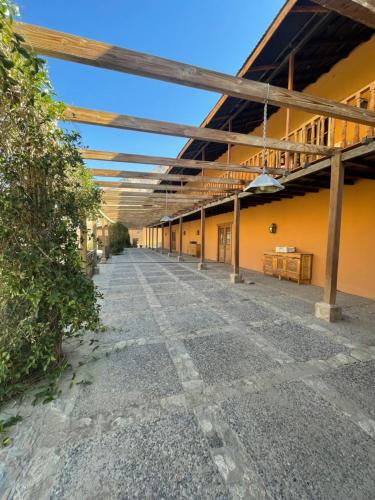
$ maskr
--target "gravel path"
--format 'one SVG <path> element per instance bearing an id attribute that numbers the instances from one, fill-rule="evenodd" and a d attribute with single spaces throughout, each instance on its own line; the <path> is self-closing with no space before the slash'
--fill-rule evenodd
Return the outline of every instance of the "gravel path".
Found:
<path id="1" fill-rule="evenodd" d="M 63 395 L 51 404 L 32 408 L 29 400 L 6 409 L 7 414 L 20 412 L 25 420 L 10 431 L 13 444 L 0 452 L 0 499 L 238 499 L 371 499 L 375 494 L 375 333 L 370 326 L 375 312 L 375 303 L 365 300 L 366 321 L 359 324 L 360 335 L 356 336 L 356 319 L 361 303 L 354 301 L 353 314 L 340 324 L 330 325 L 315 320 L 309 312 L 308 287 L 286 284 L 284 290 L 269 286 L 260 275 L 250 275 L 254 284 L 229 285 L 227 270 L 212 264 L 207 271 L 198 272 L 194 263 L 177 263 L 175 259 L 147 250 L 132 249 L 102 265 L 95 281 L 104 294 L 102 316 L 108 330 L 99 337 L 99 343 L 87 344 L 74 350 L 69 343 L 64 347 L 73 366 L 78 367 L 76 381 L 84 382 L 69 389 L 71 374 L 67 374 L 62 383 Z"/>

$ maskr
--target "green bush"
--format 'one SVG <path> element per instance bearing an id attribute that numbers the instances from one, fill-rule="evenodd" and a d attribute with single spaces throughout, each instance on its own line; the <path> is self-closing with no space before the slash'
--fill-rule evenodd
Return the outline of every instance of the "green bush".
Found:
<path id="1" fill-rule="evenodd" d="M 62 363 L 62 341 L 64 336 L 75 336 L 87 329 L 96 329 L 99 325 L 98 294 L 92 281 L 81 272 L 79 251 L 77 245 L 77 230 L 88 217 L 94 217 L 100 202 L 100 195 L 87 172 L 78 152 L 79 138 L 77 134 L 66 132 L 56 126 L 65 106 L 53 100 L 43 61 L 23 48 L 22 38 L 12 31 L 12 20 L 15 10 L 6 0 L 0 0 L 0 274 L 0 402 L 18 393 L 26 380 L 52 370 Z"/>
<path id="2" fill-rule="evenodd" d="M 131 246 L 129 234 L 128 229 L 124 225 L 119 222 L 109 225 L 109 243 L 110 253 L 115 255 L 120 253 L 127 247 Z"/>

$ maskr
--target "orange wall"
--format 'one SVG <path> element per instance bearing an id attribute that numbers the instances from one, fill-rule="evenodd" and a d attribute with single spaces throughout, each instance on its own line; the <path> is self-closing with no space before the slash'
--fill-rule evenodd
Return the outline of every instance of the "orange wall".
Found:
<path id="1" fill-rule="evenodd" d="M 339 101 L 344 99 L 364 87 L 371 82 L 375 80 L 375 64 L 370 64 L 369 59 L 375 52 L 375 35 L 367 42 L 362 44 L 350 53 L 348 57 L 340 61 L 327 73 L 323 75 L 314 83 L 308 86 L 303 92 L 309 94 Z M 269 118 L 267 132 L 269 137 L 282 138 L 285 134 L 286 108 L 279 110 Z M 243 162 L 253 155 L 259 152 L 259 148 L 253 148 L 241 146 L 233 146 L 231 149 L 231 162 L 236 163 Z M 291 123 L 290 130 L 292 131 L 314 116 L 311 114 L 296 110 L 291 110 Z M 336 122 L 336 141 L 340 141 L 340 132 L 339 119 Z M 262 131 L 262 126 L 260 126 L 250 133 L 261 136 Z M 360 126 L 360 137 L 366 135 L 366 127 Z M 217 161 L 227 162 L 227 153 L 224 153 Z M 348 124 L 349 132 L 351 127 L 353 128 L 353 124 Z"/>
<path id="2" fill-rule="evenodd" d="M 317 193 L 260 206 L 241 210 L 240 235 L 240 267 L 262 271 L 264 252 L 274 250 L 276 246 L 295 246 L 298 251 L 314 254 L 312 283 L 319 286 L 324 285 L 325 257 L 327 233 L 329 190 L 324 190 Z M 371 256 L 375 247 L 375 232 L 373 222 L 375 211 L 375 181 L 361 181 L 353 186 L 345 186 L 344 193 L 338 285 L 338 290 L 375 299 L 375 268 L 372 264 Z M 218 225 L 233 221 L 233 212 L 206 218 L 206 258 L 212 260 L 217 260 L 217 243 Z M 271 223 L 277 223 L 277 234 L 269 233 L 268 228 Z"/>

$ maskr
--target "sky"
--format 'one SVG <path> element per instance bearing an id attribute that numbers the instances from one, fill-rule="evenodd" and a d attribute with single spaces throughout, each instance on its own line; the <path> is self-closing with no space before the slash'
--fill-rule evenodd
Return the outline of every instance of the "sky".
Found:
<path id="1" fill-rule="evenodd" d="M 283 0 L 57 0 L 18 0 L 22 21 L 31 23 L 104 42 L 234 75 L 256 45 L 285 1 Z M 57 99 L 71 105 L 184 124 L 199 126 L 220 96 L 215 93 L 78 64 L 49 58 L 47 60 L 50 77 Z M 64 128 L 72 128 L 80 132 L 83 145 L 92 149 L 141 154 L 176 157 L 185 143 L 186 139 L 79 124 L 64 124 Z M 129 168 L 126 164 L 92 161 L 87 161 L 88 166 L 99 168 Z M 132 170 L 150 170 L 149 166 L 131 165 Z"/>

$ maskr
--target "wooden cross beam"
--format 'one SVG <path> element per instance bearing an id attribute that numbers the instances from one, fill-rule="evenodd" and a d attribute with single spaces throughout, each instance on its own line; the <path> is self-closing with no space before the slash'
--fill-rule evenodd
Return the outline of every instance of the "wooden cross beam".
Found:
<path id="1" fill-rule="evenodd" d="M 118 182 L 112 181 L 96 181 L 95 179 L 94 184 L 104 187 L 128 188 L 143 189 L 149 189 L 157 191 L 174 191 L 178 192 L 182 191 L 199 192 L 199 191 L 206 192 L 213 192 L 220 193 L 230 191 L 234 191 L 237 189 L 234 187 L 229 189 L 222 187 L 202 187 L 184 186 L 165 184 L 137 183 Z"/>
<path id="2" fill-rule="evenodd" d="M 89 150 L 81 149 L 80 153 L 83 159 L 88 159 L 105 161 L 131 163 L 132 164 L 143 164 L 185 168 L 203 170 L 228 171 L 250 173 L 262 173 L 262 167 L 250 166 L 243 166 L 239 164 L 214 162 L 195 160 L 142 155 L 103 151 Z M 272 174 L 281 174 L 285 172 L 285 169 L 281 168 L 269 168 L 268 172 Z"/>
<path id="3" fill-rule="evenodd" d="M 166 174 L 168 173 L 141 172 L 135 171 L 100 169 L 90 168 L 88 169 L 92 176 L 101 177 L 114 177 L 128 179 L 147 179 L 170 181 L 178 182 L 209 183 L 232 185 L 244 185 L 245 181 L 242 179 L 235 179 L 231 178 L 229 179 L 217 177 L 209 177 L 198 175 Z"/>
<path id="4" fill-rule="evenodd" d="M 375 29 L 375 4 L 373 0 L 312 0 L 316 3 L 328 9 L 333 10 L 344 16 L 349 18 L 361 24 L 363 24 L 371 28 Z"/>
<path id="5" fill-rule="evenodd" d="M 346 105 L 326 99 L 279 87 L 268 85 L 262 82 L 253 81 L 158 57 L 69 34 L 33 25 L 21 23 L 14 23 L 14 30 L 23 37 L 26 44 L 34 49 L 37 53 L 70 61 L 137 75 L 215 92 L 241 99 L 263 102 L 268 94 L 270 104 L 277 106 L 295 108 L 311 113 L 374 126 L 375 122 L 375 113 L 367 110 Z M 331 0 L 332 3 L 364 4 L 366 0 Z M 325 6 L 323 0 L 319 3 Z"/>
<path id="6" fill-rule="evenodd" d="M 102 195 L 104 199 L 122 197 L 122 199 L 131 198 L 142 198 L 147 199 L 156 198 L 165 200 L 166 196 L 159 192 L 150 192 L 142 190 L 126 191 L 122 189 L 110 188 L 106 188 L 102 190 Z M 192 201 L 196 201 L 208 199 L 211 199 L 211 196 L 207 195 L 199 194 L 192 194 L 188 192 L 182 193 L 168 193 L 168 200 L 173 200 L 182 199 Z"/>
<path id="7" fill-rule="evenodd" d="M 204 141 L 263 148 L 263 139 L 259 136 L 198 127 L 161 121 L 135 117 L 127 115 L 122 115 L 115 113 L 68 106 L 64 113 L 64 119 L 68 121 L 102 126 L 144 132 L 203 140 Z M 297 143 L 271 138 L 266 138 L 266 148 L 277 150 L 329 156 L 334 154 L 337 148 L 319 145 Z"/>

